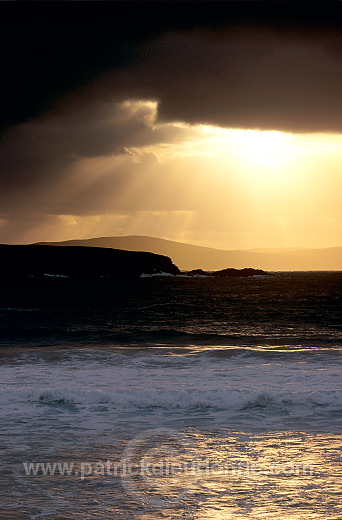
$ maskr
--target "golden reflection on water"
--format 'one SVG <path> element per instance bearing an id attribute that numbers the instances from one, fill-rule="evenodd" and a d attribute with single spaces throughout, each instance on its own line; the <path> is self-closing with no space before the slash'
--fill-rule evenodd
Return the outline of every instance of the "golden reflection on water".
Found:
<path id="1" fill-rule="evenodd" d="M 213 462 L 213 471 L 205 471 L 198 481 L 198 497 L 195 518 L 199 520 L 218 520 L 229 519 L 233 520 L 252 519 L 293 520 L 335 519 L 342 518 L 342 473 L 340 461 L 341 439 L 339 435 L 274 432 L 274 433 L 250 435 L 236 434 L 221 435 L 214 438 L 197 435 L 196 442 L 199 452 Z"/>
<path id="2" fill-rule="evenodd" d="M 59 453 L 56 460 L 73 460 L 78 471 L 82 461 L 122 461 L 122 453 L 127 453 L 127 445 L 132 446 L 128 456 L 137 457 L 137 461 L 156 464 L 157 473 L 137 474 L 125 479 L 121 474 L 93 473 L 80 480 L 80 474 L 64 478 L 59 475 L 44 477 L 40 476 L 22 479 L 22 491 L 27 506 L 46 507 L 47 499 L 53 502 L 52 514 L 43 518 L 57 520 L 65 510 L 68 520 L 86 518 L 137 520 L 291 520 L 340 520 L 342 516 L 342 502 L 341 435 L 335 434 L 286 432 L 244 433 L 225 430 L 209 431 L 197 431 L 190 429 L 182 433 L 165 429 L 162 433 L 136 436 L 129 439 L 117 437 L 113 442 L 108 438 L 106 443 L 99 442 L 95 444 L 88 442 L 78 449 Z M 159 471 L 161 462 L 166 460 L 170 463 L 183 464 L 173 473 L 165 474 Z M 41 460 L 41 445 L 37 444 L 36 458 Z"/>

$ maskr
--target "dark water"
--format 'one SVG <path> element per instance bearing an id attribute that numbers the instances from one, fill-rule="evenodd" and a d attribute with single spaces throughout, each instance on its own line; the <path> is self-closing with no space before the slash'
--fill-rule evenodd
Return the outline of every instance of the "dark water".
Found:
<path id="1" fill-rule="evenodd" d="M 0 295 L 1 344 L 5 346 L 29 345 L 42 346 L 74 344 L 81 345 L 155 344 L 188 345 L 192 344 L 227 345 L 240 347 L 267 346 L 334 348 L 341 346 L 342 330 L 342 272 L 311 273 L 279 273 L 272 277 L 240 279 L 215 279 L 166 277 L 110 282 L 103 280 L 96 282 L 73 281 L 66 279 L 47 279 L 39 283 L 34 278 L 19 287 L 8 286 Z"/>
<path id="2" fill-rule="evenodd" d="M 144 278 L 132 281 L 74 281 L 67 279 L 28 280 L 22 284 L 4 283 L 0 297 L 1 338 L 0 357 L 0 450 L 2 463 L 0 481 L 0 516 L 7 520 L 121 519 L 256 520 L 336 520 L 342 518 L 342 353 L 342 273 L 279 273 L 272 277 L 237 279 Z"/>

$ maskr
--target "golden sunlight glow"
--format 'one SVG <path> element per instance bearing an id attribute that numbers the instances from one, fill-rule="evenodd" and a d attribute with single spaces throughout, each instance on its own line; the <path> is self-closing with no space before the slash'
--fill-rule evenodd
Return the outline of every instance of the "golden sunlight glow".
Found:
<path id="1" fill-rule="evenodd" d="M 43 201 L 53 200 L 59 210 L 60 218 L 56 221 L 52 212 L 44 228 L 39 223 L 30 233 L 29 241 L 60 240 L 78 237 L 125 235 L 147 235 L 222 249 L 242 249 L 292 247 L 332 247 L 341 245 L 342 215 L 340 196 L 342 189 L 342 134 L 293 134 L 285 132 L 224 128 L 201 124 L 191 125 L 180 121 L 167 123 L 158 121 L 158 102 L 150 100 L 129 100 L 117 105 L 108 118 L 113 126 L 135 128 L 134 140 L 123 141 L 122 152 L 90 157 L 81 157 L 68 165 L 64 175 L 39 194 Z M 52 205 L 45 202 L 49 213 Z"/>
<path id="2" fill-rule="evenodd" d="M 280 132 L 270 131 L 243 130 L 241 131 L 235 130 L 233 140 L 237 152 L 244 159 L 250 163 L 266 167 L 280 166 L 294 159 L 298 151 L 295 146 L 295 140 L 294 136 Z"/>
<path id="3" fill-rule="evenodd" d="M 239 129 L 225 129 L 204 125 L 197 126 L 203 137 L 202 147 L 210 148 L 214 154 L 218 152 L 223 153 L 235 154 L 241 158 L 244 162 L 258 166 L 272 167 L 281 165 L 294 159 L 298 154 L 298 144 L 294 135 L 276 131 L 245 130 Z"/>
<path id="4" fill-rule="evenodd" d="M 169 127 L 182 129 L 187 139 L 174 143 L 165 143 L 153 146 L 148 149 L 161 160 L 177 156 L 181 157 L 188 156 L 204 156 L 214 158 L 218 156 L 235 157 L 246 166 L 273 168 L 278 167 L 282 168 L 302 157 L 317 155 L 342 156 L 342 136 L 327 134 L 294 134 L 277 131 L 273 131 L 234 129 L 221 128 L 208 125 L 189 125 L 182 123 L 173 123 L 169 124 L 155 124 L 153 128 Z"/>

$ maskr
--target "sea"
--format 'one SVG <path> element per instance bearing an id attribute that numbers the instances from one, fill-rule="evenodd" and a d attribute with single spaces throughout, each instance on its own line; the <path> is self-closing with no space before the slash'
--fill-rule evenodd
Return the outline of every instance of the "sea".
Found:
<path id="1" fill-rule="evenodd" d="M 341 520 L 342 514 L 342 272 L 277 272 L 272 275 L 243 278 L 207 278 L 179 276 L 160 276 L 131 279 L 74 280 L 52 276 L 18 282 L 4 281 L 0 296 L 0 517 L 6 520 L 178 519 L 215 520 Z"/>

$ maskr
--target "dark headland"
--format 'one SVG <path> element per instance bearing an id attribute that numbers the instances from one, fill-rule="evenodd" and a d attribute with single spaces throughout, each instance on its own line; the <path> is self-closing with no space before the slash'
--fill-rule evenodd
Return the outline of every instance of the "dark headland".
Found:
<path id="1" fill-rule="evenodd" d="M 94 278 L 112 278 L 139 277 L 143 274 L 159 274 L 180 275 L 181 271 L 172 261 L 169 257 L 149 252 L 140 252 L 98 247 L 68 246 L 55 247 L 51 245 L 0 245 L 0 252 L 1 278 L 6 278 L 49 277 Z M 241 269 L 228 268 L 219 271 L 209 272 L 198 269 L 184 273 L 190 276 L 243 277 L 269 274 L 262 270 L 249 268 Z"/>
<path id="2" fill-rule="evenodd" d="M 25 277 L 32 276 L 36 277 L 49 276 L 61 276 L 87 278 L 110 277 L 139 277 L 142 273 L 151 274 L 163 272 L 175 275 L 181 272 L 169 257 L 148 252 L 137 252 L 114 249 L 84 247 L 80 246 L 62 247 L 57 247 L 41 245 L 0 245 L 1 277 Z"/>

